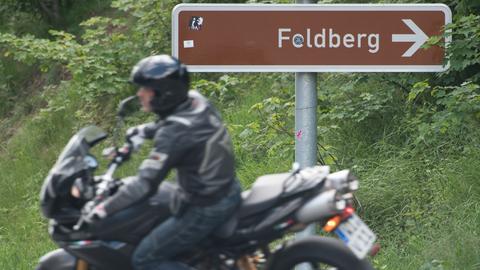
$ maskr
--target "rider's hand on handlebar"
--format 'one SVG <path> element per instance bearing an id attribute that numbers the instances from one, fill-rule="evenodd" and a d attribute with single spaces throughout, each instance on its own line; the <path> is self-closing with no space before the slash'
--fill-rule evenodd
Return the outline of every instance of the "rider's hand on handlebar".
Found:
<path id="1" fill-rule="evenodd" d="M 114 163 L 120 164 L 121 163 L 128 160 L 130 157 L 132 152 L 137 152 L 143 143 L 146 137 L 147 129 L 151 128 L 152 123 L 148 123 L 144 124 L 138 126 L 132 127 L 127 130 L 125 140 L 126 138 L 126 144 L 118 149 L 112 148 L 108 148 L 103 150 L 103 155 L 109 159 Z"/>
<path id="2" fill-rule="evenodd" d="M 115 159 L 120 158 L 120 160 L 117 160 L 119 164 L 126 161 L 129 160 L 130 157 L 132 152 L 133 152 L 133 146 L 129 143 L 128 143 L 117 149 L 115 156 Z"/>
<path id="3" fill-rule="evenodd" d="M 114 162 L 120 163 L 129 159 L 132 151 L 132 147 L 130 143 L 128 143 L 119 148 L 114 147 L 110 147 L 106 149 L 103 150 L 102 155 L 109 160 L 111 160 Z"/>
<path id="4" fill-rule="evenodd" d="M 144 125 L 139 125 L 141 126 L 132 127 L 127 130 L 126 137 L 126 141 L 130 144 L 131 144 L 133 152 L 134 151 L 138 151 L 145 139 Z"/>

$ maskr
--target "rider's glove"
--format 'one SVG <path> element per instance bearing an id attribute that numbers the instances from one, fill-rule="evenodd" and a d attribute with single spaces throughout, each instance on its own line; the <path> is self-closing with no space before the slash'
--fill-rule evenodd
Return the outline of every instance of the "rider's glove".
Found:
<path id="1" fill-rule="evenodd" d="M 138 151 L 140 147 L 143 143 L 145 139 L 145 128 L 147 124 L 143 124 L 135 127 L 132 127 L 127 130 L 126 137 L 127 142 L 128 142 L 132 145 L 133 151 Z"/>
<path id="2" fill-rule="evenodd" d="M 121 163 L 126 161 L 129 160 L 133 151 L 133 147 L 132 143 L 128 143 L 130 144 L 126 144 L 118 149 L 117 150 L 116 152 L 114 161 Z"/>
<path id="3" fill-rule="evenodd" d="M 85 205 L 82 210 L 83 218 L 87 223 L 94 223 L 94 222 L 104 218 L 108 215 L 107 214 L 104 208 L 104 204 L 102 203 L 97 204 L 96 205 L 94 201 L 90 201 L 85 204 Z"/>

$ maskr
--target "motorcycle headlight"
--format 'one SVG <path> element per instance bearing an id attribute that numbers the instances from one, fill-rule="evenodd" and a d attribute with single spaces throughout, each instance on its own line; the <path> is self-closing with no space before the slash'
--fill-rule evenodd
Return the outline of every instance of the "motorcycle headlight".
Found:
<path id="1" fill-rule="evenodd" d="M 99 164 L 95 157 L 91 155 L 86 155 L 84 158 L 84 162 L 88 167 L 88 168 L 93 170 L 97 168 Z"/>

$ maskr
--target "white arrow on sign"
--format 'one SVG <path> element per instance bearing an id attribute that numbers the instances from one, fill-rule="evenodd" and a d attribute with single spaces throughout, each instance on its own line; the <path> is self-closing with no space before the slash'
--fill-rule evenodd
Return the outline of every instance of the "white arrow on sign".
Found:
<path id="1" fill-rule="evenodd" d="M 402 21 L 415 33 L 413 34 L 393 34 L 392 37 L 392 42 L 414 42 L 414 44 L 401 56 L 404 57 L 410 57 L 427 41 L 428 37 L 412 20 L 408 19 L 402 19 Z"/>

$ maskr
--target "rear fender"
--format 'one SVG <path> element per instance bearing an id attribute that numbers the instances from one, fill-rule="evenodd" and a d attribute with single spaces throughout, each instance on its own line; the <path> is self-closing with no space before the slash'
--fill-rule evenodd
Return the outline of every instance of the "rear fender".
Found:
<path id="1" fill-rule="evenodd" d="M 75 270 L 77 260 L 75 257 L 68 253 L 63 249 L 58 249 L 48 253 L 40 258 L 39 263 L 37 266 L 36 270 Z"/>

